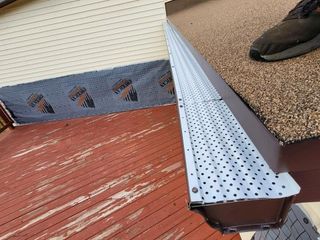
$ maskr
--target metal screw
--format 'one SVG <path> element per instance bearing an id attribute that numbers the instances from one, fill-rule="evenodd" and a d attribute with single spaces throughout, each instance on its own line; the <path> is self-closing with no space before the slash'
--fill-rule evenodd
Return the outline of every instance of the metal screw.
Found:
<path id="1" fill-rule="evenodd" d="M 193 193 L 197 193 L 198 192 L 198 188 L 194 187 L 193 186 L 192 191 Z"/>

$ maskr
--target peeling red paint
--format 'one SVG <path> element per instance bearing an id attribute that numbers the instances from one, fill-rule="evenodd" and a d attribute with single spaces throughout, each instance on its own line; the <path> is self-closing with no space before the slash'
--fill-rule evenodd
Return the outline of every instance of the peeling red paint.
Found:
<path id="1" fill-rule="evenodd" d="M 217 232 L 206 225 L 201 217 L 186 209 L 187 196 L 179 127 L 175 106 L 166 106 L 157 108 L 107 115 L 18 127 L 13 131 L 7 131 L 0 137 L 0 240 L 12 238 L 51 239 L 127 239 L 137 238 L 145 239 L 205 239 L 211 236 L 220 236 Z M 241 239 L 236 234 L 232 239 Z M 200 233 L 196 238 L 193 232 Z"/>

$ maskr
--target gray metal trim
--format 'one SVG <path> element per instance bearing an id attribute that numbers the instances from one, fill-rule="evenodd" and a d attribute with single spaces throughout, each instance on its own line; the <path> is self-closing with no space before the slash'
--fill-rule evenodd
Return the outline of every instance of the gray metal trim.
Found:
<path id="1" fill-rule="evenodd" d="M 300 188 L 288 173 L 275 174 L 270 168 L 235 117 L 211 83 L 207 76 L 192 54 L 185 45 L 181 38 L 169 24 L 165 24 L 166 36 L 173 75 L 176 89 L 185 154 L 186 166 L 190 201 L 190 205 L 213 205 L 225 202 L 234 202 L 267 199 L 278 199 L 293 196 L 299 193 Z"/>

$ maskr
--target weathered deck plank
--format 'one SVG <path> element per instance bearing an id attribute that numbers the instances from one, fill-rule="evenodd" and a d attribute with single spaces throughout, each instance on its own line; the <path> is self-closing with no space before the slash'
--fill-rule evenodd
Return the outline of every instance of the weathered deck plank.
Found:
<path id="1" fill-rule="evenodd" d="M 201 217 L 187 210 L 186 184 L 185 179 L 179 127 L 175 106 L 161 107 L 104 116 L 99 116 L 18 127 L 13 131 L 7 131 L 0 137 L 0 239 L 66 239 L 157 239 L 222 239 L 221 235 L 206 225 Z M 235 239 L 239 239 L 237 234 Z"/>

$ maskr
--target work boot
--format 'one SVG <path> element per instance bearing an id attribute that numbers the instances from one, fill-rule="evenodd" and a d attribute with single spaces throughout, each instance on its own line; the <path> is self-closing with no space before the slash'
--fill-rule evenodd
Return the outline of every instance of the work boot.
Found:
<path id="1" fill-rule="evenodd" d="M 304 0 L 299 2 L 295 8 L 289 12 L 288 16 L 277 25 L 267 31 L 252 44 L 249 55 L 252 59 L 260 61 L 274 61 L 286 59 L 298 56 L 309 52 L 319 47 L 320 47 L 320 12 L 319 10 L 320 0 Z"/>

